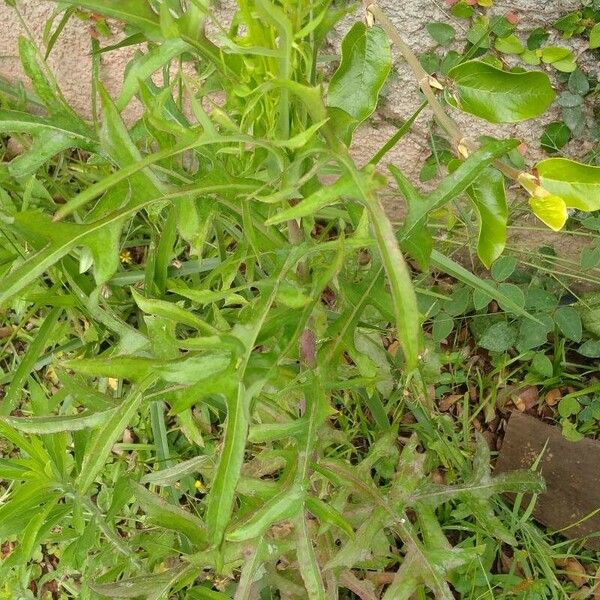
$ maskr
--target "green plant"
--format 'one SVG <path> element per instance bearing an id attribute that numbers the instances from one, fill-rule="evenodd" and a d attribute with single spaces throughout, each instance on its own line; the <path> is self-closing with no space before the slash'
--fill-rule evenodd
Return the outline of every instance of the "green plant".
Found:
<path id="1" fill-rule="evenodd" d="M 465 198 L 479 222 L 478 255 L 485 266 L 497 265 L 506 241 L 507 210 L 505 176 L 524 186 L 535 214 L 556 230 L 565 224 L 568 208 L 590 211 L 600 208 L 597 169 L 561 158 L 537 164 L 538 176 L 509 162 L 517 140 L 466 140 L 447 113 L 436 86 L 380 8 L 369 4 L 367 12 L 382 28 L 355 23 L 344 39 L 340 64 L 329 81 L 320 69 L 320 52 L 328 31 L 351 9 L 328 2 L 240 1 L 232 25 L 226 29 L 203 1 L 73 0 L 59 4 L 114 17 L 127 27 L 123 44 L 148 44 L 130 63 L 119 98 L 112 99 L 95 77 L 94 96 L 103 114 L 85 122 L 64 100 L 37 47 L 26 37 L 19 42 L 23 66 L 46 113 L 43 117 L 7 106 L 0 112 L 0 132 L 19 140 L 24 150 L 0 169 L 2 303 L 12 345 L 20 340 L 24 353 L 9 352 L 4 365 L 0 431 L 5 444 L 0 473 L 9 482 L 0 510 L 0 531 L 11 546 L 0 567 L 5 597 L 20 597 L 51 583 L 66 597 L 301 598 L 349 597 L 402 599 L 430 591 L 438 598 L 453 598 L 450 584 L 485 556 L 488 541 L 516 546 L 522 541 L 516 518 L 509 525 L 498 516 L 499 492 L 541 491 L 542 479 L 532 471 L 491 477 L 489 449 L 481 438 L 450 447 L 451 423 L 434 417 L 429 386 L 439 375 L 438 353 L 423 337 L 418 290 L 401 248 L 426 272 L 430 264 L 463 282 L 444 307 L 446 321 L 465 310 L 474 295 L 494 300 L 526 323 L 540 324 L 512 287 L 480 279 L 434 248 L 429 224 L 448 204 Z M 397 167 L 391 173 L 409 209 L 406 221 L 397 233 L 384 212 L 378 193 L 389 184 L 376 165 L 409 129 L 403 126 L 365 168 L 357 168 L 350 151 L 353 133 L 376 109 L 379 93 L 392 67 L 391 42 L 405 56 L 449 141 L 449 173 L 428 196 L 421 194 Z M 547 76 L 539 71 L 510 72 L 478 60 L 457 62 L 448 72 L 445 100 L 454 106 L 495 123 L 511 123 L 541 115 L 555 96 Z M 441 520 L 445 511 L 468 511 L 471 527 L 453 546 Z M 143 105 L 143 117 L 129 128 L 120 114 L 135 96 Z M 400 452 L 397 442 L 402 416 L 410 408 L 415 418 Z M 218 27 L 213 39 L 203 32 L 208 19 Z M 401 345 L 395 355 L 383 343 L 389 337 Z M 434 480 L 440 464 L 449 472 L 446 481 Z M 369 417 L 355 422 L 351 415 L 366 408 Z"/>

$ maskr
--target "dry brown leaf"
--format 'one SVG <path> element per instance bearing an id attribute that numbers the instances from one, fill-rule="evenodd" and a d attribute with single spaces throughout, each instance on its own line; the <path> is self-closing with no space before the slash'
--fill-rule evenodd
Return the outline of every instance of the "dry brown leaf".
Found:
<path id="1" fill-rule="evenodd" d="M 400 345 L 398 340 L 394 340 L 388 347 L 387 349 L 390 355 L 395 358 L 399 349 Z"/>
<path id="2" fill-rule="evenodd" d="M 439 409 L 443 412 L 447 412 L 456 403 L 463 398 L 463 394 L 450 394 L 443 397 L 439 402 Z"/>
<path id="3" fill-rule="evenodd" d="M 525 412 L 530 410 L 538 404 L 539 400 L 539 393 L 537 387 L 533 386 L 529 386 L 517 392 L 519 393 L 513 399 L 513 403 L 519 412 Z"/>
<path id="4" fill-rule="evenodd" d="M 562 569 L 569 580 L 575 584 L 577 588 L 582 588 L 587 582 L 589 578 L 584 566 L 575 558 L 569 558 L 564 560 L 556 561 L 556 564 Z"/>
<path id="5" fill-rule="evenodd" d="M 550 406 L 554 406 L 558 404 L 558 403 L 562 397 L 562 392 L 558 387 L 547 392 L 545 399 L 546 404 Z"/>
<path id="6" fill-rule="evenodd" d="M 593 597 L 594 600 L 600 600 L 600 567 L 596 570 L 595 577 L 595 585 L 592 591 Z"/>

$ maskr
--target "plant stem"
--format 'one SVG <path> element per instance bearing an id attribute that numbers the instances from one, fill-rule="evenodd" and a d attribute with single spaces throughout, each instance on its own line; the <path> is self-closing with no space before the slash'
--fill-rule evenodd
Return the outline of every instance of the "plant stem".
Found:
<path id="1" fill-rule="evenodd" d="M 476 150 L 477 146 L 463 135 L 458 125 L 446 112 L 431 85 L 431 77 L 422 66 L 418 58 L 412 50 L 405 42 L 394 24 L 380 7 L 375 3 L 371 3 L 366 0 L 364 3 L 366 11 L 372 15 L 389 37 L 409 66 L 418 81 L 419 86 L 438 122 L 447 133 L 458 153 L 462 155 L 462 149 L 472 152 Z M 518 181 L 523 172 L 499 160 L 497 160 L 492 164 L 508 178 Z"/>
<path id="2" fill-rule="evenodd" d="M 377 4 L 372 3 L 367 6 L 366 10 L 373 15 L 383 29 L 406 61 L 419 82 L 419 86 L 426 98 L 436 118 L 440 124 L 446 131 L 451 138 L 455 146 L 464 143 L 464 138 L 458 126 L 454 121 L 445 111 L 438 99 L 430 83 L 430 75 L 425 71 L 416 55 L 408 45 L 403 40 L 394 24 Z"/>

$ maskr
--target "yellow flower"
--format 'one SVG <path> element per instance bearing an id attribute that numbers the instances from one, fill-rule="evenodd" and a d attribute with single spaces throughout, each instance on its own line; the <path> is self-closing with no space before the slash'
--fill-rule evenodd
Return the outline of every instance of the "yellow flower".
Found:
<path id="1" fill-rule="evenodd" d="M 120 254 L 120 259 L 121 263 L 126 264 L 132 264 L 133 260 L 133 256 L 130 250 L 128 249 L 124 249 Z"/>

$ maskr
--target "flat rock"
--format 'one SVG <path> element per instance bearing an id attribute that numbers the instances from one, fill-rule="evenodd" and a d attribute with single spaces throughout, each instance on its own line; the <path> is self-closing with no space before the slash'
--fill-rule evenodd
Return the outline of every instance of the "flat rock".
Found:
<path id="1" fill-rule="evenodd" d="M 578 442 L 572 442 L 564 438 L 559 428 L 544 423 L 536 418 L 514 411 L 510 419 L 494 473 L 530 468 L 541 454 L 539 469 L 546 481 L 547 491 L 539 495 L 533 514 L 536 520 L 571 539 L 588 537 L 585 546 L 594 550 L 600 550 L 600 441 L 585 439 Z"/>

